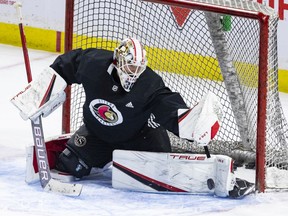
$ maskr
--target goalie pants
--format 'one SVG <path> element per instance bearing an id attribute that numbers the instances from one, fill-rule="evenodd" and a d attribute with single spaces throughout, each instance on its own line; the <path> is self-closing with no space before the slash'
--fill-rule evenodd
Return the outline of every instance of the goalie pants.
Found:
<path id="1" fill-rule="evenodd" d="M 91 167 L 95 167 L 102 168 L 108 163 L 112 160 L 112 156 L 113 150 L 117 149 L 128 150 L 146 151 L 153 152 L 171 152 L 171 147 L 170 140 L 168 136 L 167 131 L 162 127 L 153 128 L 146 126 L 143 128 L 138 136 L 132 140 L 128 141 L 124 143 L 108 143 L 101 140 L 96 136 L 90 133 L 87 129 L 85 125 L 82 125 L 70 138 L 67 143 L 69 149 L 73 150 L 74 153 L 88 165 Z"/>

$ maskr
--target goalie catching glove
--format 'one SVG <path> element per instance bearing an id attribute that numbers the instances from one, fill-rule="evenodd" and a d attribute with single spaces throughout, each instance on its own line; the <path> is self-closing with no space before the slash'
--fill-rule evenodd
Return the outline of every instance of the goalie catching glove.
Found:
<path id="1" fill-rule="evenodd" d="M 45 118 L 47 116 L 55 110 L 61 105 L 62 105 L 66 98 L 66 95 L 64 91 L 67 85 L 65 81 L 62 77 L 55 73 L 55 71 L 51 68 L 46 68 L 37 78 L 28 84 L 25 89 L 21 91 L 15 96 L 11 100 L 12 104 L 14 104 L 20 111 L 21 117 L 25 120 L 29 119 L 33 121 L 41 115 Z"/>
<path id="2" fill-rule="evenodd" d="M 222 116 L 221 104 L 218 100 L 217 96 L 210 92 L 209 91 L 197 105 L 190 109 L 178 109 L 178 116 L 179 136 L 186 139 L 196 141 L 200 145 L 206 146 L 216 135 L 220 127 L 220 123 Z"/>

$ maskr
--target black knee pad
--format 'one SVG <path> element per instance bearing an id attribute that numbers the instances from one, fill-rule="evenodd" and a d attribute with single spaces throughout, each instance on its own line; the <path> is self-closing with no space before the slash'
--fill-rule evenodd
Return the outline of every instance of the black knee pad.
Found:
<path id="1" fill-rule="evenodd" d="M 69 150 L 67 147 L 59 156 L 59 159 L 56 167 L 59 168 L 59 169 L 67 172 L 78 178 L 89 175 L 91 170 L 91 166 L 88 165 L 73 152 L 73 150 Z"/>

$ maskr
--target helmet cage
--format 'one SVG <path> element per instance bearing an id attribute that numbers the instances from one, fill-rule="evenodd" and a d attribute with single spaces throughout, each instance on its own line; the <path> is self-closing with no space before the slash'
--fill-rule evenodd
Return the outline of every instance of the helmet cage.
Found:
<path id="1" fill-rule="evenodd" d="M 147 63 L 145 50 L 141 46 L 139 41 L 135 39 L 126 39 L 121 43 L 119 47 L 115 49 L 115 51 L 116 67 L 121 84 L 125 91 L 129 92 L 132 88 L 135 83 L 142 73 L 145 71 Z M 138 49 L 137 51 L 136 53 L 136 49 Z"/>

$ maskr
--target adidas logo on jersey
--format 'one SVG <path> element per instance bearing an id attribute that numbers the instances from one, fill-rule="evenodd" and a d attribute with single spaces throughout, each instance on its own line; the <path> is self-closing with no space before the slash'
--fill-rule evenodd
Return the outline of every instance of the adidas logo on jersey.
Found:
<path id="1" fill-rule="evenodd" d="M 126 107 L 130 108 L 134 108 L 134 107 L 132 103 L 133 102 L 130 102 L 126 104 Z"/>

